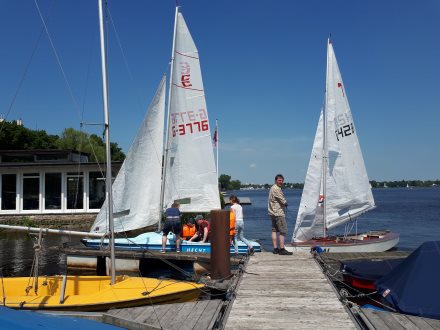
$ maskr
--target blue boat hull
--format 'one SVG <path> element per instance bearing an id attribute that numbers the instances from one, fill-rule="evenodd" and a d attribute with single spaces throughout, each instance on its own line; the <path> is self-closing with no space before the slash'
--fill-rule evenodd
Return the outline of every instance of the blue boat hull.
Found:
<path id="1" fill-rule="evenodd" d="M 148 232 L 133 238 L 115 238 L 115 248 L 122 250 L 130 250 L 137 251 L 141 250 L 160 251 L 162 248 L 162 234 L 155 232 Z M 211 253 L 211 243 L 181 241 L 181 252 L 188 253 Z M 98 249 L 104 246 L 108 245 L 108 240 L 92 239 L 81 240 L 86 247 Z M 167 237 L 166 250 L 167 252 L 176 251 L 175 237 L 171 232 Z M 238 244 L 238 254 L 244 254 L 248 253 L 248 247 L 243 242 L 239 241 Z M 257 241 L 250 240 L 250 241 L 255 252 L 261 252 L 261 246 Z M 230 245 L 230 253 L 234 254 L 234 246 Z"/>

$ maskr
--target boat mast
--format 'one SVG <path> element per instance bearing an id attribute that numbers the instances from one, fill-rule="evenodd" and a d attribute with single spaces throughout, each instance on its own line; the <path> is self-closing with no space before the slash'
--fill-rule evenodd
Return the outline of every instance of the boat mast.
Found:
<path id="1" fill-rule="evenodd" d="M 115 284 L 115 262 L 114 239 L 113 211 L 112 188 L 111 159 L 110 145 L 109 124 L 108 102 L 107 79 L 106 52 L 105 54 L 105 40 L 103 18 L 102 0 L 98 0 L 99 10 L 100 40 L 101 52 L 103 99 L 104 110 L 105 130 L 106 158 L 106 197 L 108 209 L 110 240 L 110 249 L 111 265 L 110 269 L 111 275 L 111 284 Z"/>
<path id="2" fill-rule="evenodd" d="M 179 8 L 180 7 L 176 6 L 175 17 L 174 29 L 173 36 L 172 51 L 170 63 L 170 68 L 169 89 L 168 94 L 167 115 L 166 132 L 166 136 L 164 156 L 163 163 L 162 180 L 160 202 L 160 212 L 162 213 L 164 205 L 165 185 L 166 172 L 167 168 L 168 159 L 169 137 L 169 130 L 171 111 L 172 82 L 173 82 L 174 59 L 176 39 L 177 23 Z M 158 220 L 158 231 L 162 230 L 161 229 L 161 213 Z"/>
<path id="3" fill-rule="evenodd" d="M 219 153 L 219 148 L 218 144 L 219 138 L 218 119 L 216 119 L 215 133 L 215 142 L 214 140 L 216 151 L 216 164 L 217 178 L 217 182 L 219 179 L 219 157 L 218 159 Z M 219 192 L 221 187 L 220 187 L 218 183 L 219 188 Z"/>
<path id="4" fill-rule="evenodd" d="M 323 149 L 322 147 L 323 153 L 322 157 L 323 159 L 322 165 L 323 194 L 324 198 L 323 203 L 323 237 L 327 237 L 326 222 L 327 215 L 326 204 L 327 204 L 326 183 L 328 155 L 327 144 L 327 119 L 328 97 L 329 73 L 329 50 L 331 42 L 331 36 L 329 36 L 328 41 L 327 53 L 326 74 L 326 81 L 325 100 L 325 104 L 323 114 Z"/>

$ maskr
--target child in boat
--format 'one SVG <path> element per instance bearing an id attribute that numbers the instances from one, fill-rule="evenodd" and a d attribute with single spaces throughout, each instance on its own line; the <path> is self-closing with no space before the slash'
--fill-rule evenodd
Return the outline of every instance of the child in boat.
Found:
<path id="1" fill-rule="evenodd" d="M 182 232 L 181 239 L 186 240 L 188 240 L 194 236 L 196 232 L 196 227 L 194 221 L 194 219 L 190 218 L 182 227 Z"/>

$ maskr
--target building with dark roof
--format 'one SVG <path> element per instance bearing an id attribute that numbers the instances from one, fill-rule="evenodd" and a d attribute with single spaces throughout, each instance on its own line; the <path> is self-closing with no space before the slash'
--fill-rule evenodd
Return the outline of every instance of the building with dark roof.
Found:
<path id="1" fill-rule="evenodd" d="M 99 211 L 105 199 L 105 164 L 89 161 L 89 154 L 70 150 L 0 150 L 0 215 L 9 215 L 58 214 L 95 213 Z M 113 162 L 112 167 L 112 177 L 115 177 L 123 162 Z"/>

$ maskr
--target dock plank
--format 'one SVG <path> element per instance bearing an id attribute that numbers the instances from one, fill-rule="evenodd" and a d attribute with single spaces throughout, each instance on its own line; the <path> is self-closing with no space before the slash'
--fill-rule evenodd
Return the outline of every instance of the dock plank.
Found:
<path id="1" fill-rule="evenodd" d="M 116 310 L 110 310 L 102 316 L 106 323 L 116 325 L 130 329 L 157 329 L 180 330 L 200 330 L 211 329 L 216 319 L 223 304 L 223 300 L 204 300 L 193 302 L 169 304 L 120 309 Z"/>
<path id="2" fill-rule="evenodd" d="M 360 315 L 366 322 L 368 329 L 394 329 L 425 330 L 440 329 L 440 320 L 419 317 L 411 315 L 400 314 L 391 312 L 374 310 L 366 308 L 362 308 L 360 311 Z"/>
<path id="3" fill-rule="evenodd" d="M 234 302 L 225 325 L 225 329 L 276 329 L 283 328 L 306 329 L 326 329 L 330 328 L 347 329 L 356 329 L 356 327 L 325 276 L 312 256 L 308 252 L 295 254 L 291 256 L 275 255 L 271 253 L 259 253 L 252 256 L 240 281 Z"/>

